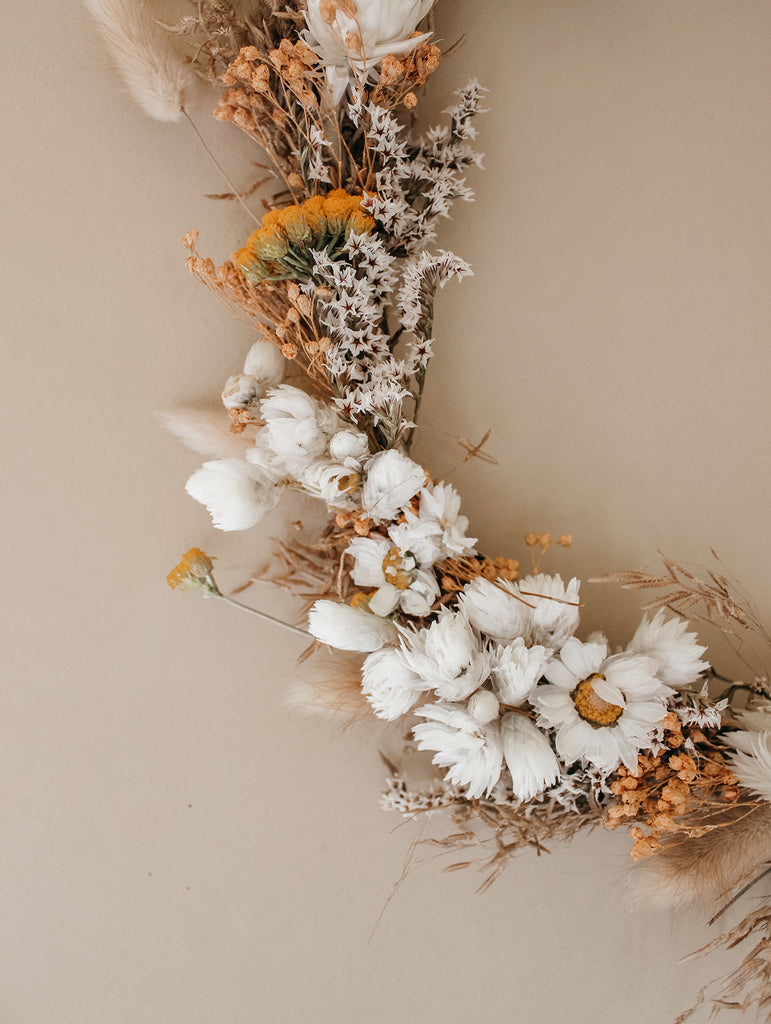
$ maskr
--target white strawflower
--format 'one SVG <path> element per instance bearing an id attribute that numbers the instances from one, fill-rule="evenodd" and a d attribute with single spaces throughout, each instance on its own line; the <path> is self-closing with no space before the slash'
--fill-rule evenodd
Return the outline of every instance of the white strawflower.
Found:
<path id="1" fill-rule="evenodd" d="M 256 380 L 260 387 L 260 395 L 264 394 L 268 389 L 281 383 L 285 375 L 287 362 L 277 345 L 267 341 L 256 341 L 252 345 L 245 359 L 243 372 Z"/>
<path id="2" fill-rule="evenodd" d="M 385 647 L 367 656 L 362 671 L 362 691 L 378 716 L 388 720 L 394 720 L 406 714 L 414 704 L 421 693 L 425 691 L 426 685 L 419 675 L 413 671 L 403 651 L 395 647 Z"/>
<path id="3" fill-rule="evenodd" d="M 413 661 L 414 666 L 441 699 L 451 701 L 459 701 L 474 693 L 488 677 L 490 671 L 488 657 L 463 613 L 441 608 L 437 619 L 412 640 L 417 653 Z"/>
<path id="4" fill-rule="evenodd" d="M 582 643 L 572 636 L 565 641 L 558 658 L 552 659 L 543 670 L 548 683 L 537 687 L 529 699 L 540 713 L 538 724 L 549 726 L 557 730 L 555 743 L 557 752 L 567 765 L 583 760 L 606 773 L 616 769 L 622 761 L 630 771 L 636 771 L 639 751 L 649 747 L 655 731 L 667 712 L 667 699 L 674 692 L 656 677 L 656 660 L 643 656 L 625 653 L 607 657 L 607 642 Z"/>
<path id="5" fill-rule="evenodd" d="M 525 577 L 517 583 L 518 591 L 531 607 L 528 611 L 529 621 L 529 639 L 533 643 L 559 649 L 568 637 L 574 633 L 579 624 L 579 579 L 573 578 L 566 586 L 559 575 L 538 574 Z"/>
<path id="6" fill-rule="evenodd" d="M 390 449 L 376 454 L 366 465 L 366 476 L 362 497 L 362 508 L 376 522 L 391 521 L 404 509 L 423 486 L 425 482 L 425 471 L 415 462 L 395 449 Z"/>
<path id="7" fill-rule="evenodd" d="M 329 452 L 333 459 L 359 471 L 362 466 L 362 461 L 369 455 L 369 442 L 367 437 L 364 433 L 353 428 L 345 428 L 334 434 L 329 443 Z"/>
<path id="8" fill-rule="evenodd" d="M 315 638 L 332 647 L 342 650 L 365 652 L 377 651 L 387 644 L 394 644 L 398 639 L 397 629 L 392 623 L 369 612 L 330 600 L 318 600 L 309 611 L 308 629 Z"/>
<path id="9" fill-rule="evenodd" d="M 758 794 L 762 799 L 771 802 L 771 732 L 764 730 L 759 732 L 744 731 L 728 732 L 724 738 L 738 751 L 727 758 L 743 787 Z"/>
<path id="10" fill-rule="evenodd" d="M 524 598 L 520 598 L 515 584 L 507 581 L 498 580 L 496 584 L 481 577 L 466 585 L 460 599 L 460 604 L 472 625 L 485 635 L 500 642 L 507 643 L 523 635 L 527 631 L 528 613 Z"/>
<path id="11" fill-rule="evenodd" d="M 301 484 L 309 493 L 325 501 L 330 508 L 351 510 L 358 507 L 354 495 L 358 492 L 361 478 L 359 474 L 339 463 L 326 460 L 319 460 L 306 469 L 300 479 Z"/>
<path id="12" fill-rule="evenodd" d="M 255 466 L 238 457 L 207 462 L 188 479 L 186 489 L 191 496 L 206 507 L 211 515 L 214 526 L 225 531 L 245 530 L 253 526 L 277 504 L 281 490 L 272 479 Z"/>
<path id="13" fill-rule="evenodd" d="M 460 515 L 460 497 L 450 485 L 439 484 L 421 489 L 418 513 L 408 508 L 405 514 L 405 522 L 391 528 L 389 533 L 400 548 L 420 554 L 421 560 L 430 565 L 446 557 L 456 557 L 473 554 L 476 539 L 467 537 L 468 518 Z"/>
<path id="14" fill-rule="evenodd" d="M 327 75 L 335 105 L 341 101 L 350 81 L 361 81 L 386 55 L 406 53 L 430 37 L 428 33 L 413 37 L 416 26 L 431 8 L 433 0 L 341 0 L 340 4 L 326 0 L 308 0 L 306 15 L 307 30 L 303 34 L 304 41 L 317 53 L 327 68 Z"/>
<path id="15" fill-rule="evenodd" d="M 415 714 L 428 720 L 413 727 L 413 733 L 419 749 L 437 751 L 432 759 L 434 764 L 449 769 L 445 778 L 454 785 L 468 787 L 468 798 L 478 798 L 484 793 L 488 796 L 500 778 L 503 753 L 500 728 L 497 722 L 482 724 L 474 720 L 462 706 L 451 704 L 433 704 L 419 708 Z"/>
<path id="16" fill-rule="evenodd" d="M 511 775 L 513 794 L 523 801 L 531 800 L 557 781 L 560 774 L 558 760 L 546 736 L 525 716 L 515 713 L 509 713 L 503 716 L 501 723 L 501 731 L 504 759 Z"/>
<path id="17" fill-rule="evenodd" d="M 347 553 L 355 560 L 350 574 L 357 586 L 378 588 L 369 599 L 369 607 L 375 614 L 383 616 L 389 615 L 399 608 L 408 615 L 422 617 L 428 614 L 434 602 L 441 594 L 433 571 L 422 568 L 411 552 L 403 552 L 392 543 L 390 539 L 377 535 L 366 537 L 356 537 L 348 544 Z"/>
<path id="18" fill-rule="evenodd" d="M 281 385 L 270 391 L 260 404 L 261 416 L 266 425 L 260 433 L 261 442 L 271 450 L 285 467 L 288 473 L 297 477 L 315 460 L 326 454 L 329 439 L 337 430 L 340 423 L 335 412 L 299 389 L 289 385 Z"/>
<path id="19" fill-rule="evenodd" d="M 501 702 L 510 706 L 518 706 L 527 698 L 542 676 L 544 669 L 552 653 L 541 645 L 527 646 L 520 636 L 506 646 L 496 645 L 491 652 L 491 671 L 494 688 Z"/>
<path id="20" fill-rule="evenodd" d="M 658 675 L 667 685 L 678 688 L 685 687 L 695 682 L 701 673 L 709 669 L 709 664 L 701 659 L 707 648 L 697 643 L 697 633 L 687 632 L 688 622 L 678 618 L 665 619 L 664 609 L 660 609 L 652 618 L 644 617 L 627 648 L 630 653 L 646 655 L 657 659 L 659 663 Z"/>

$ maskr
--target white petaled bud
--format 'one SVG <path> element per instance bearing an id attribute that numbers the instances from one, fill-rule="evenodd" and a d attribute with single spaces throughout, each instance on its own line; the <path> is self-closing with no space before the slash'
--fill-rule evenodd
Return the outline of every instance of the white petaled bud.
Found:
<path id="1" fill-rule="evenodd" d="M 398 631 L 392 623 L 369 612 L 340 603 L 328 600 L 320 600 L 315 602 L 309 613 L 309 631 L 316 639 L 336 649 L 365 652 L 372 652 L 378 650 L 387 644 L 394 644 L 398 639 Z"/>
<path id="2" fill-rule="evenodd" d="M 263 341 L 257 341 L 251 347 L 246 357 L 244 365 L 244 373 L 253 377 L 261 386 L 260 395 L 264 394 L 267 389 L 281 383 L 284 379 L 286 368 L 286 361 L 279 348 L 271 342 Z"/>
<path id="3" fill-rule="evenodd" d="M 228 378 L 222 392 L 222 402 L 226 409 L 244 409 L 258 397 L 259 382 L 249 374 L 239 374 Z"/>
<path id="4" fill-rule="evenodd" d="M 206 506 L 216 527 L 225 531 L 234 531 L 247 529 L 255 525 L 266 513 L 274 508 L 282 490 L 274 481 L 243 459 L 228 458 L 207 462 L 188 479 L 186 486 L 187 492 L 196 500 Z"/>
<path id="5" fill-rule="evenodd" d="M 497 718 L 500 706 L 497 698 L 490 690 L 479 690 L 472 694 L 468 701 L 468 713 L 475 721 L 481 724 L 486 724 Z"/>
<path id="6" fill-rule="evenodd" d="M 347 428 L 337 432 L 331 439 L 329 443 L 329 452 L 334 460 L 345 463 L 349 458 L 359 462 L 369 454 L 369 443 L 365 434 L 352 428 Z"/>

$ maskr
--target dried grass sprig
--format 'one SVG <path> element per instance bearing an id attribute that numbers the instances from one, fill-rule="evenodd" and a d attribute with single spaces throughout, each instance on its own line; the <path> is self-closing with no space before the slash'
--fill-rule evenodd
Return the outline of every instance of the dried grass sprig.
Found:
<path id="1" fill-rule="evenodd" d="M 286 358 L 292 360 L 307 378 L 317 394 L 328 397 L 333 393 L 322 362 L 323 355 L 330 342 L 320 331 L 315 313 L 314 300 L 302 293 L 294 282 L 264 282 L 258 285 L 248 280 L 235 262 L 229 260 L 217 267 L 211 258 L 200 256 L 197 251 L 198 231 L 188 231 L 181 241 L 189 254 L 186 260 L 187 269 L 212 292 L 230 313 L 259 332 L 264 340 L 274 343 Z"/>
<path id="2" fill-rule="evenodd" d="M 751 600 L 743 594 L 737 581 L 720 572 L 704 568 L 700 577 L 660 552 L 660 556 L 668 575 L 657 575 L 639 571 L 623 571 L 590 578 L 592 583 L 616 583 L 623 589 L 654 589 L 665 591 L 642 607 L 652 610 L 665 608 L 676 614 L 718 629 L 726 638 L 737 655 L 756 676 L 754 689 L 771 697 L 771 689 L 768 685 L 768 673 L 762 655 L 751 647 L 748 637 L 754 634 L 761 642 L 765 652 L 771 651 L 771 638 Z M 711 548 L 712 556 L 719 562 L 718 554 Z M 754 665 L 744 653 L 747 648 Z"/>
<path id="3" fill-rule="evenodd" d="M 762 906 L 749 913 L 736 927 L 685 957 L 681 962 L 686 962 L 709 954 L 719 949 L 733 949 L 749 938 L 754 938 L 755 944 L 735 969 L 701 989 L 694 1004 L 678 1016 L 674 1024 L 684 1024 L 702 1008 L 710 1010 L 709 1020 L 713 1021 L 725 1010 L 739 1011 L 742 1017 L 754 1009 L 757 1021 L 768 1021 L 771 1017 L 771 903 L 767 899 Z"/>

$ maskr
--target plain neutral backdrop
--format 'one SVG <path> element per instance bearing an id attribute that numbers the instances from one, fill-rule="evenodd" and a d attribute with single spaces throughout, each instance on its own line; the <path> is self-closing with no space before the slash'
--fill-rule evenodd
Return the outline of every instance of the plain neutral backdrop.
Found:
<path id="1" fill-rule="evenodd" d="M 483 896 L 475 871 L 445 874 L 435 861 L 411 872 L 381 915 L 418 829 L 380 811 L 380 728 L 347 730 L 284 705 L 302 642 L 216 603 L 168 590 L 164 574 L 193 543 L 217 555 L 222 578 L 234 584 L 265 563 L 271 538 L 310 510 L 295 502 L 246 535 L 220 535 L 183 486 L 200 460 L 163 432 L 156 413 L 171 406 L 214 399 L 253 339 L 186 272 L 179 236 L 198 227 L 201 251 L 222 260 L 251 230 L 241 210 L 203 197 L 226 188 L 187 125 L 153 124 L 124 97 L 99 55 L 88 20 L 77 5 L 30 1 L 3 12 L 3 276 L 3 662 L 0 758 L 0 1021 L 4 1024 L 205 1024 L 511 1021 L 665 1023 L 693 1000 L 700 984 L 734 959 L 678 966 L 679 957 L 712 937 L 698 912 L 678 918 L 649 907 L 625 908 L 630 881 L 626 836 L 596 833 L 541 857 L 524 856 Z M 763 0 L 440 0 L 436 23 L 442 44 L 464 43 L 436 74 L 418 111 L 423 124 L 440 115 L 453 90 L 475 75 L 490 89 L 479 141 L 487 170 L 469 175 L 479 200 L 457 208 L 438 243 L 471 261 L 477 276 L 442 293 L 417 457 L 440 476 L 463 456 L 454 436 L 478 440 L 489 427 L 496 466 L 471 461 L 451 474 L 485 550 L 526 559 L 525 532 L 573 533 L 575 546 L 550 558 L 546 570 L 583 576 L 655 565 L 657 548 L 689 563 L 710 564 L 712 546 L 769 620 L 769 157 L 771 5 Z M 625 643 L 639 616 L 640 596 L 586 584 L 583 631 L 601 627 Z M 250 181 L 258 155 L 234 128 L 210 120 L 211 95 L 195 105 L 199 127 L 241 185 Z M 247 593 L 256 606 L 292 612 L 264 586 Z M 713 656 L 722 671 L 743 671 L 718 639 Z"/>

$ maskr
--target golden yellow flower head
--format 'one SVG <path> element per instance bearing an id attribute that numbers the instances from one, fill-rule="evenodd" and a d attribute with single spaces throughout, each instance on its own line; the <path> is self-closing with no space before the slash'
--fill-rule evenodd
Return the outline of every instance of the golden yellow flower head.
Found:
<path id="1" fill-rule="evenodd" d="M 256 283 L 266 280 L 307 280 L 313 276 L 313 252 L 326 251 L 333 259 L 340 255 L 351 233 L 369 233 L 375 229 L 375 220 L 361 209 L 362 196 L 351 194 L 342 189 L 337 189 L 324 196 L 314 196 L 304 202 L 266 213 L 259 228 L 250 235 L 244 247 L 236 252 L 236 263 L 249 279 Z"/>
<path id="2" fill-rule="evenodd" d="M 181 560 L 167 575 L 167 584 L 174 589 L 188 590 L 203 589 L 213 594 L 220 593 L 212 577 L 213 567 L 213 561 L 201 550 L 195 547 L 190 549 L 183 555 Z"/>

